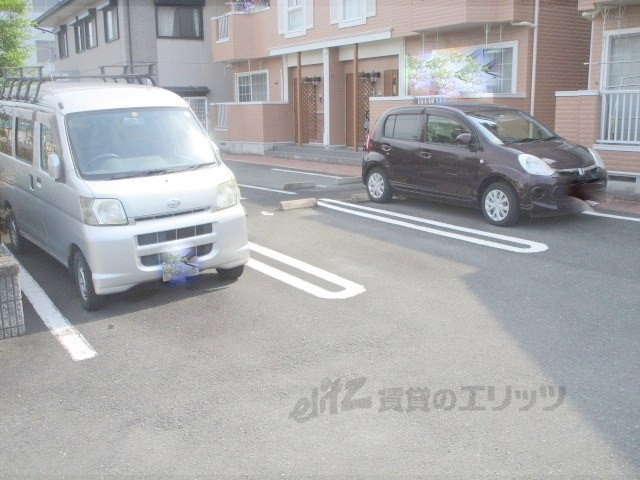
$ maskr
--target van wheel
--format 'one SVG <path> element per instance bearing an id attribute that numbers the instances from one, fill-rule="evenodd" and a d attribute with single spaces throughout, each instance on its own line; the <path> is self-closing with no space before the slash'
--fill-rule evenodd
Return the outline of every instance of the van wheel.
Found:
<path id="1" fill-rule="evenodd" d="M 516 192 L 512 186 L 505 182 L 495 182 L 487 187 L 482 196 L 482 211 L 485 218 L 492 224 L 498 226 L 506 226 L 515 224 L 518 220 L 520 215 L 519 206 L 519 201 Z"/>
<path id="2" fill-rule="evenodd" d="M 388 176 L 381 167 L 376 167 L 369 172 L 366 183 L 368 196 L 373 201 L 379 203 L 387 203 L 392 197 L 392 190 Z"/>
<path id="3" fill-rule="evenodd" d="M 79 251 L 74 254 L 74 262 L 73 266 L 74 270 L 74 279 L 81 298 L 82 306 L 89 311 L 97 310 L 103 307 L 104 303 L 104 297 L 96 294 L 93 284 L 91 270 L 83 254 Z"/>
<path id="4" fill-rule="evenodd" d="M 11 242 L 11 250 L 18 254 L 24 253 L 26 250 L 26 240 L 21 236 L 19 228 L 17 224 L 16 218 L 14 213 L 10 212 L 7 218 L 8 230 Z"/>
<path id="5" fill-rule="evenodd" d="M 239 266 L 228 269 L 219 269 L 221 268 L 216 269 L 219 277 L 224 280 L 235 280 L 239 278 L 243 273 L 244 269 L 244 264 Z"/>

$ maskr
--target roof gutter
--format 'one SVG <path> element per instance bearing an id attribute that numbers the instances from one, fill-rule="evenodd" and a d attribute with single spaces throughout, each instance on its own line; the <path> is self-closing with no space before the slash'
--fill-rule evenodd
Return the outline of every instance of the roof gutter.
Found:
<path id="1" fill-rule="evenodd" d="M 602 5 L 596 5 L 596 8 L 593 10 L 583 12 L 582 15 L 584 18 L 588 18 L 590 20 L 594 20 L 595 17 L 602 11 L 603 7 Z"/>

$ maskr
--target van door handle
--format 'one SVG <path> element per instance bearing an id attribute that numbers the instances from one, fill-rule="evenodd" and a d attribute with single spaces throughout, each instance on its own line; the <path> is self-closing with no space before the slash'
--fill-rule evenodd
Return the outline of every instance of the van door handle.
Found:
<path id="1" fill-rule="evenodd" d="M 426 159 L 430 159 L 432 155 L 431 154 L 431 153 L 427 151 L 423 151 L 421 152 L 420 153 L 420 157 Z"/>
<path id="2" fill-rule="evenodd" d="M 389 145 L 384 145 L 384 144 L 380 147 L 382 151 L 386 152 L 390 152 L 391 150 L 391 146 Z"/>
<path id="3" fill-rule="evenodd" d="M 34 179 L 33 175 L 29 174 L 29 178 L 30 188 L 32 190 L 36 189 L 34 187 Z"/>

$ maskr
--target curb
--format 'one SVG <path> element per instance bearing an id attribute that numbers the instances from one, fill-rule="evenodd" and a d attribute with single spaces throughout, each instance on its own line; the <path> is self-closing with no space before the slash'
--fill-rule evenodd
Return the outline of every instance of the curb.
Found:
<path id="1" fill-rule="evenodd" d="M 317 204 L 317 200 L 314 198 L 308 198 L 306 199 L 300 199 L 285 201 L 280 202 L 280 210 L 286 211 L 287 210 L 315 207 Z"/>
<path id="2" fill-rule="evenodd" d="M 337 180 L 335 184 L 340 185 L 353 184 L 362 183 L 362 178 L 360 177 L 345 177 Z"/>
<path id="3" fill-rule="evenodd" d="M 306 181 L 308 182 L 297 182 L 293 183 L 285 184 L 283 189 L 287 191 L 294 190 L 304 189 L 309 188 L 313 188 L 315 187 L 315 183 L 311 181 Z"/>

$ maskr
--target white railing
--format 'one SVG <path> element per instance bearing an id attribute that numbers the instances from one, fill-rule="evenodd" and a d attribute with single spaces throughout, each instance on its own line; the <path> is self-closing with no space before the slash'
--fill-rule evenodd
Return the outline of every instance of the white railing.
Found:
<path id="1" fill-rule="evenodd" d="M 445 103 L 448 97 L 444 95 L 430 95 L 426 96 L 416 96 L 416 102 L 418 105 L 437 104 Z"/>
<path id="2" fill-rule="evenodd" d="M 604 90 L 602 93 L 601 138 L 597 142 L 604 143 L 623 145 L 640 145 L 640 90 Z"/>

